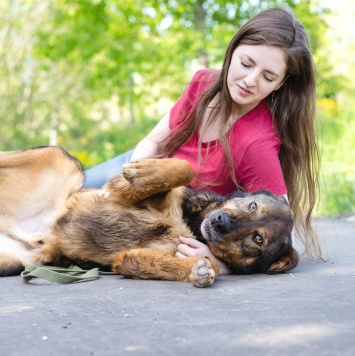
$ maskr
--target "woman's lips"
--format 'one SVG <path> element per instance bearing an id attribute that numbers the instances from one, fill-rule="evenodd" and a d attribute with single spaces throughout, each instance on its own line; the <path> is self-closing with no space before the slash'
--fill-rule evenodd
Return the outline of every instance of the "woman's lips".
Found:
<path id="1" fill-rule="evenodd" d="M 247 96 L 252 94 L 252 92 L 251 92 L 245 88 L 238 85 L 239 90 L 242 95 Z"/>

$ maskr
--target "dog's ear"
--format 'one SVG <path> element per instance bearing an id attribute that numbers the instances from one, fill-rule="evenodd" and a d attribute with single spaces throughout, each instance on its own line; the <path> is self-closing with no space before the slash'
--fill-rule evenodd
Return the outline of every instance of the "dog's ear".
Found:
<path id="1" fill-rule="evenodd" d="M 297 266 L 299 259 L 298 253 L 296 251 L 293 247 L 290 247 L 281 255 L 279 259 L 272 264 L 266 273 L 269 274 L 276 274 L 283 273 L 287 271 L 292 269 Z"/>

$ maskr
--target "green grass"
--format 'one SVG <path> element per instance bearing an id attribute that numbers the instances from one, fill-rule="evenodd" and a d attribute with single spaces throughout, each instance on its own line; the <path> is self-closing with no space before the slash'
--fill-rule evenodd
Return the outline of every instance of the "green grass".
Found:
<path id="1" fill-rule="evenodd" d="M 355 213 L 355 102 L 338 101 L 336 102 L 320 103 L 318 114 L 321 120 L 321 125 L 319 138 L 322 156 L 321 193 L 318 215 L 323 216 L 339 215 L 349 213 Z"/>

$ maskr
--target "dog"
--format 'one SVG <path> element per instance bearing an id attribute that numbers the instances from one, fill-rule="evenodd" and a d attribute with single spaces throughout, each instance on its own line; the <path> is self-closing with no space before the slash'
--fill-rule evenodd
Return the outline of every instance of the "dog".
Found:
<path id="1" fill-rule="evenodd" d="M 195 238 L 207 244 L 214 256 L 222 261 L 236 274 L 266 273 L 273 274 L 285 272 L 298 265 L 298 255 L 292 244 L 291 234 L 293 226 L 292 212 L 285 199 L 263 191 L 248 194 L 239 192 L 226 197 L 207 191 L 198 191 L 187 187 L 195 175 L 189 162 L 175 158 L 144 159 L 124 165 L 121 174 L 113 178 L 101 189 L 83 189 L 85 175 L 81 163 L 60 147 L 42 146 L 17 151 L 0 152 L 0 277 L 19 274 L 26 264 L 64 266 L 73 262 L 80 266 L 97 265 L 106 270 L 111 270 L 126 277 L 146 279 L 159 279 L 175 281 L 191 281 L 196 287 L 205 287 L 213 283 L 218 274 L 218 262 L 213 258 L 179 258 L 175 256 L 180 236 Z"/>

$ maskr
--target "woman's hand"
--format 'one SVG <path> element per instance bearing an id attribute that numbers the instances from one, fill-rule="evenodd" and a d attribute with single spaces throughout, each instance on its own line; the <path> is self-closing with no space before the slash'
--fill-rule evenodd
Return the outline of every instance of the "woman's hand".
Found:
<path id="1" fill-rule="evenodd" d="M 180 240 L 182 243 L 178 245 L 178 252 L 176 252 L 176 257 L 182 258 L 191 257 L 203 257 L 205 256 L 213 258 L 218 262 L 219 268 L 219 274 L 229 274 L 230 272 L 229 268 L 222 262 L 215 257 L 211 252 L 207 245 L 203 244 L 203 243 L 191 238 L 187 238 L 180 236 Z"/>

